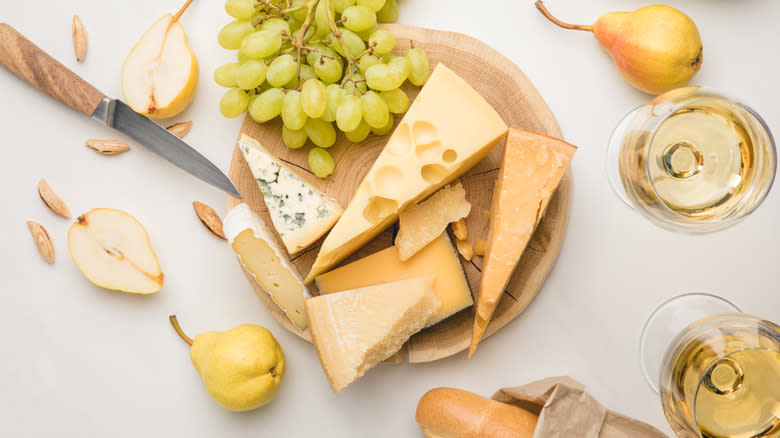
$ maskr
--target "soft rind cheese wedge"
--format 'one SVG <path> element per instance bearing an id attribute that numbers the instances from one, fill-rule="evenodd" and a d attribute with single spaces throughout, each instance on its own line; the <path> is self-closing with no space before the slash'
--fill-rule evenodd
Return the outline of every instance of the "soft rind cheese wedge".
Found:
<path id="1" fill-rule="evenodd" d="M 320 294 L 327 294 L 391 282 L 433 275 L 435 292 L 442 305 L 427 324 L 432 325 L 439 322 L 473 304 L 473 300 L 468 281 L 462 267 L 459 256 L 445 231 L 407 261 L 400 261 L 398 246 L 392 246 L 330 271 L 317 277 L 316 282 Z"/>
<path id="2" fill-rule="evenodd" d="M 469 357 L 473 354 L 524 251 L 567 169 L 576 147 L 561 140 L 530 131 L 510 128 L 498 177 L 492 199 L 490 214 L 491 221 L 479 292 Z"/>
<path id="3" fill-rule="evenodd" d="M 245 202 L 237 205 L 225 216 L 223 230 L 230 246 L 236 254 L 243 267 L 270 296 L 296 328 L 302 331 L 307 330 L 308 324 L 304 308 L 304 300 L 311 296 L 298 273 L 278 246 L 272 233 Z"/>
<path id="4" fill-rule="evenodd" d="M 303 180 L 253 138 L 242 133 L 238 145 L 262 193 L 274 227 L 282 240 L 289 254 L 294 255 L 312 244 L 328 231 L 342 215 L 343 209 L 336 200 L 327 196 Z"/>
<path id="5" fill-rule="evenodd" d="M 472 87 L 443 64 L 439 63 L 361 183 L 341 218 L 327 236 L 306 279 L 307 283 L 332 267 L 377 235 L 396 220 L 400 211 L 427 197 L 468 170 L 485 157 L 504 137 L 507 127 L 497 112 Z"/>
<path id="6" fill-rule="evenodd" d="M 466 193 L 459 181 L 456 185 L 445 187 L 435 193 L 428 199 L 418 204 L 413 205 L 400 213 L 399 218 L 399 230 L 395 243 L 399 250 L 400 259 L 405 262 L 429 243 L 442 234 L 449 224 L 467 216 L 470 212 L 471 206 L 465 197 Z"/>
<path id="7" fill-rule="evenodd" d="M 313 342 L 324 370 L 335 393 L 341 391 L 375 365 L 393 355 L 415 333 L 425 326 L 441 305 L 433 289 L 433 278 L 427 277 L 394 282 L 315 297 L 305 300 Z"/>

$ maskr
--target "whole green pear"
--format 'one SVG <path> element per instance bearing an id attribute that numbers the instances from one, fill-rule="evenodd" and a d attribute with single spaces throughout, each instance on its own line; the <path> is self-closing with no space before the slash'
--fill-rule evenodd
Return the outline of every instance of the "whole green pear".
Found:
<path id="1" fill-rule="evenodd" d="M 233 411 L 246 411 L 255 409 L 268 403 L 276 396 L 285 370 L 285 358 L 280 345 L 268 330 L 260 326 L 252 324 L 243 324 L 223 332 L 210 331 L 198 335 L 191 341 L 183 334 L 176 321 L 175 316 L 171 316 L 171 322 L 181 337 L 191 345 L 190 355 L 193 365 L 201 377 L 209 394 L 224 408 Z"/>

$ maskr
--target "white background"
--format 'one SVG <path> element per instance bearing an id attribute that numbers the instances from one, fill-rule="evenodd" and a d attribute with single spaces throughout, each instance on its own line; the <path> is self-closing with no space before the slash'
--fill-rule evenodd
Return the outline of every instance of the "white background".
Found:
<path id="1" fill-rule="evenodd" d="M 540 17 L 530 0 L 484 1 L 402 0 L 400 22 L 470 34 L 493 46 L 520 66 L 556 114 L 566 139 L 580 147 L 573 163 L 575 190 L 567 238 L 555 269 L 529 310 L 483 344 L 471 360 L 462 355 L 430 364 L 381 365 L 342 393 L 333 395 L 310 345 L 283 329 L 266 311 L 254 295 L 228 247 L 205 231 L 192 212 L 191 202 L 198 199 L 224 213 L 224 195 L 189 176 L 139 146 L 118 157 L 102 157 L 84 146 L 84 139 L 123 137 L 60 104 L 0 68 L 0 131 L 2 135 L 0 273 L 3 280 L 0 329 L 0 436 L 80 436 L 383 437 L 422 437 L 414 421 L 415 404 L 426 390 L 439 386 L 455 386 L 489 396 L 500 387 L 518 385 L 553 375 L 569 375 L 579 380 L 606 406 L 650 423 L 669 433 L 658 398 L 643 380 L 638 363 L 637 342 L 644 319 L 660 302 L 683 291 L 710 291 L 733 300 L 747 312 L 780 321 L 778 249 L 780 245 L 780 193 L 776 188 L 753 216 L 729 230 L 701 237 L 661 231 L 620 202 L 605 177 L 605 145 L 611 130 L 624 113 L 650 98 L 628 86 L 589 33 L 560 30 Z M 121 63 L 142 32 L 164 13 L 178 10 L 181 0 L 83 1 L 0 1 L 0 17 L 109 96 L 121 97 Z M 704 66 L 692 83 L 709 85 L 740 98 L 762 114 L 771 128 L 780 134 L 780 42 L 777 23 L 780 1 L 668 0 L 696 20 L 704 43 Z M 126 209 L 145 224 L 167 278 L 163 290 L 154 296 L 137 296 L 103 290 L 91 284 L 78 272 L 67 251 L 66 236 L 70 222 L 53 214 L 39 201 L 35 183 L 44 176 L 77 215 L 95 206 Z M 190 361 L 187 348 L 168 325 L 167 315 L 175 312 L 190 335 L 250 322 L 269 327 L 285 350 L 288 367 L 279 395 L 270 405 L 249 413 L 229 413 L 210 399 Z M 217 32 L 228 19 L 219 0 L 196 0 L 182 20 L 202 69 L 197 93 L 191 107 L 175 120 L 195 121 L 187 140 L 226 171 L 241 119 L 225 120 L 216 109 L 223 90 L 212 82 L 214 68 L 234 58 L 216 43 Z M 590 23 L 606 11 L 641 7 L 645 0 L 548 0 L 548 8 L 566 21 Z M 31 218 L 48 228 L 56 249 L 56 263 L 48 266 L 38 255 L 24 223 Z M 75 62 L 71 40 L 71 16 L 80 14 L 90 39 L 86 61 Z"/>

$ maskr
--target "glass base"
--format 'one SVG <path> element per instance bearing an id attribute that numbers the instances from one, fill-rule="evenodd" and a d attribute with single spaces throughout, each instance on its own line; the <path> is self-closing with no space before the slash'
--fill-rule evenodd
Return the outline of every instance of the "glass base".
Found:
<path id="1" fill-rule="evenodd" d="M 640 362 L 646 381 L 659 394 L 659 381 L 661 374 L 661 367 L 666 351 L 678 334 L 691 324 L 703 318 L 719 314 L 740 313 L 741 311 L 736 305 L 727 300 L 711 294 L 703 293 L 688 293 L 673 298 L 663 303 L 650 315 L 643 328 L 640 338 Z"/>
<path id="2" fill-rule="evenodd" d="M 633 209 L 633 205 L 629 200 L 620 176 L 620 168 L 619 163 L 621 148 L 629 127 L 635 115 L 643 107 L 641 106 L 636 108 L 626 115 L 618 124 L 612 133 L 608 143 L 606 164 L 607 172 L 607 176 L 610 184 L 618 196 L 628 205 Z"/>

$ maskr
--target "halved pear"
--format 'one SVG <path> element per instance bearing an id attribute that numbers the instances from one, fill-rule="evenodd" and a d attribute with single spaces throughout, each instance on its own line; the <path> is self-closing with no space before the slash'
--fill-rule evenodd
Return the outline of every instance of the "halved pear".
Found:
<path id="1" fill-rule="evenodd" d="M 167 14 L 154 23 L 143 35 L 127 56 L 122 69 L 122 90 L 128 104 L 137 112 L 153 118 L 169 118 L 180 114 L 189 104 L 194 96 L 198 75 L 198 65 L 197 60 L 188 43 L 188 39 L 178 19 L 190 2 L 188 1 L 176 15 Z"/>
<path id="2" fill-rule="evenodd" d="M 152 248 L 145 227 L 131 215 L 121 210 L 104 208 L 96 208 L 80 216 L 71 227 L 68 234 L 68 242 L 70 253 L 79 270 L 93 283 L 103 288 L 141 294 L 157 293 L 162 287 L 164 280 L 157 257 Z"/>

